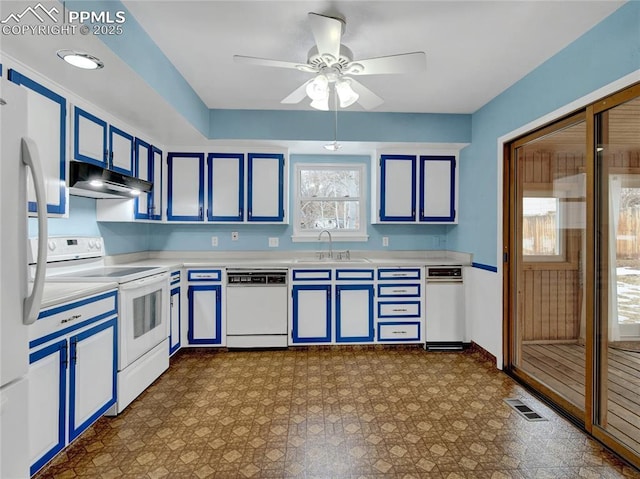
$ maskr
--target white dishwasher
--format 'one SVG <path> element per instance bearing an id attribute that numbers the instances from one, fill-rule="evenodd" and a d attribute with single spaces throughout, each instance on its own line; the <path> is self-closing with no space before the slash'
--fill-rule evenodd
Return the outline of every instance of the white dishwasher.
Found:
<path id="1" fill-rule="evenodd" d="M 426 285 L 426 320 L 426 350 L 462 350 L 465 338 L 465 315 L 464 286 L 461 266 L 427 266 L 425 275 Z"/>
<path id="2" fill-rule="evenodd" d="M 227 338 L 227 348 L 247 348 L 288 347 L 288 322 L 287 269 L 233 269 L 227 271 L 226 304 Z"/>

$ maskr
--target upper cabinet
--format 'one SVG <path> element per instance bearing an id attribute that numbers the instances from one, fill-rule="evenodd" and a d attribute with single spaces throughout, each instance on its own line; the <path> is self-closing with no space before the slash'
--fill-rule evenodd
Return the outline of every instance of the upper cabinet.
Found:
<path id="1" fill-rule="evenodd" d="M 134 174 L 134 137 L 128 133 L 108 123 L 104 120 L 74 105 L 73 140 L 73 159 L 79 161 L 95 164 L 130 176 Z"/>
<path id="2" fill-rule="evenodd" d="M 8 80 L 27 88 L 28 130 L 28 135 L 36 144 L 44 176 L 46 200 L 47 204 L 47 214 L 56 216 L 67 214 L 66 167 L 66 99 L 60 95 L 11 68 L 8 72 Z M 30 214 L 36 212 L 35 191 L 31 179 L 29 179 L 28 188 L 28 210 Z"/>
<path id="3" fill-rule="evenodd" d="M 134 174 L 137 178 L 154 183 L 151 191 L 147 193 L 143 193 L 134 200 L 134 215 L 135 219 L 150 220 L 160 220 L 162 217 L 162 151 L 154 146 L 138 138 L 135 138 L 134 161 Z"/>
<path id="4" fill-rule="evenodd" d="M 203 161 L 204 153 L 168 153 L 168 221 L 244 222 L 249 223 L 271 223 L 282 224 L 288 222 L 284 207 L 287 195 L 286 185 L 285 154 L 278 153 L 209 153 L 206 158 L 206 166 Z M 206 188 L 206 216 L 204 209 L 204 192 Z M 175 166 L 180 161 L 184 168 Z"/>
<path id="5" fill-rule="evenodd" d="M 379 223 L 457 223 L 457 155 L 426 155 L 382 154 L 379 159 L 377 173 L 377 194 L 374 203 L 374 215 Z"/>

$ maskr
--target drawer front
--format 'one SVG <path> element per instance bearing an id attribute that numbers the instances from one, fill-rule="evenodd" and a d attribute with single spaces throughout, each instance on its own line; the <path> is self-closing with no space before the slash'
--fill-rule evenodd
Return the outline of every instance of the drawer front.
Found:
<path id="1" fill-rule="evenodd" d="M 354 270 L 351 269 L 347 270 L 342 270 L 338 269 L 336 272 L 336 280 L 359 280 L 374 281 L 374 270 L 370 269 Z"/>
<path id="2" fill-rule="evenodd" d="M 180 283 L 181 275 L 180 271 L 173 271 L 174 272 L 171 272 L 170 281 L 171 287 Z"/>
<path id="3" fill-rule="evenodd" d="M 394 302 L 378 302 L 378 318 L 419 318 L 421 315 L 421 303 L 418 301 L 396 301 Z"/>
<path id="4" fill-rule="evenodd" d="M 421 268 L 379 268 L 378 271 L 378 280 L 417 280 L 421 279 Z"/>
<path id="5" fill-rule="evenodd" d="M 332 276 L 330 269 L 293 269 L 292 272 L 292 281 L 316 281 L 320 280 L 322 281 L 331 280 Z"/>
<path id="6" fill-rule="evenodd" d="M 421 284 L 402 284 L 378 284 L 378 297 L 384 298 L 385 297 L 420 297 L 421 293 Z"/>
<path id="7" fill-rule="evenodd" d="M 420 322 L 378 322 L 378 341 L 420 341 Z"/>
<path id="8" fill-rule="evenodd" d="M 190 282 L 204 281 L 213 282 L 211 281 L 218 282 L 222 280 L 222 270 L 216 269 L 212 269 L 210 270 L 189 270 L 187 274 L 189 283 Z"/>
<path id="9" fill-rule="evenodd" d="M 108 292 L 41 311 L 37 321 L 29 328 L 30 342 L 30 347 L 38 346 L 59 337 L 106 318 L 117 315 L 117 290 Z"/>

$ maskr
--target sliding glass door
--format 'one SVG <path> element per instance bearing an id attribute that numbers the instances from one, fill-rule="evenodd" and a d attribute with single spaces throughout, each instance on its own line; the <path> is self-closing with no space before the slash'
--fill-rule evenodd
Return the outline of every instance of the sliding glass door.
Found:
<path id="1" fill-rule="evenodd" d="M 504 306 L 505 320 L 505 369 L 539 392 L 582 424 L 587 431 L 634 464 L 640 467 L 640 83 L 589 105 L 583 110 L 515 140 L 505 148 L 504 242 L 505 246 Z"/>
<path id="2" fill-rule="evenodd" d="M 598 232 L 597 239 L 597 286 L 598 296 L 596 349 L 598 400 L 595 424 L 628 448 L 640 453 L 640 97 L 630 98 L 623 94 L 601 106 L 605 109 L 595 112 Z"/>

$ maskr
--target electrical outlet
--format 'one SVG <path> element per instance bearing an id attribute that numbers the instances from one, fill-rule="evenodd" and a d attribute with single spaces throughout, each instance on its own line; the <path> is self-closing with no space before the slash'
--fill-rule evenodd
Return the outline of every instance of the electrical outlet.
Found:
<path id="1" fill-rule="evenodd" d="M 389 245 L 389 238 L 385 236 L 386 237 L 382 237 L 382 246 L 384 247 L 388 247 Z"/>
<path id="2" fill-rule="evenodd" d="M 279 245 L 279 238 L 275 237 L 269 237 L 268 242 L 269 247 L 278 247 Z"/>
<path id="3" fill-rule="evenodd" d="M 212 236 L 211 239 L 211 246 L 214 247 L 218 247 L 218 237 L 216 236 Z"/>
<path id="4" fill-rule="evenodd" d="M 237 241 L 239 236 L 239 233 L 237 232 L 233 232 L 232 231 L 231 236 L 232 241 Z"/>

